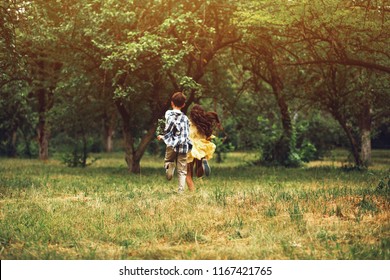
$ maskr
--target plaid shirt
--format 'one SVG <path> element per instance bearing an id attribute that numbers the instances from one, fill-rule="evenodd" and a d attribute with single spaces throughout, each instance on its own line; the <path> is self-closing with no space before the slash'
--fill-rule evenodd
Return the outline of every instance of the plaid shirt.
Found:
<path id="1" fill-rule="evenodd" d="M 165 127 L 163 139 L 166 145 L 173 147 L 175 152 L 182 153 L 186 153 L 190 151 L 192 147 L 192 144 L 189 138 L 189 121 L 186 115 L 181 112 L 182 111 L 176 110 L 168 110 L 165 115 L 166 121 L 166 125 Z"/>

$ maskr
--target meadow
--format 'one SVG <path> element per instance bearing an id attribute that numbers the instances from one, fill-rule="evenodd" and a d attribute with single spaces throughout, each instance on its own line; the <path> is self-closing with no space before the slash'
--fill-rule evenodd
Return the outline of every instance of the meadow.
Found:
<path id="1" fill-rule="evenodd" d="M 342 167 L 346 154 L 342 151 L 334 152 L 332 156 L 321 161 L 312 162 L 300 168 L 261 167 L 251 164 L 255 154 L 235 152 L 228 154 L 224 162 L 219 164 L 211 160 L 212 176 L 195 180 L 197 191 L 177 194 L 177 178 L 167 182 L 162 165 L 162 158 L 146 155 L 141 163 L 141 175 L 132 175 L 127 172 L 122 153 L 101 154 L 99 160 L 87 168 L 69 168 L 56 159 L 43 162 L 33 159 L 0 159 L 0 259 L 154 259 L 213 259 L 217 260 L 234 259 L 258 259 L 279 260 L 326 259 L 347 260 L 390 259 L 390 151 L 373 151 L 373 163 L 367 171 L 361 171 Z"/>

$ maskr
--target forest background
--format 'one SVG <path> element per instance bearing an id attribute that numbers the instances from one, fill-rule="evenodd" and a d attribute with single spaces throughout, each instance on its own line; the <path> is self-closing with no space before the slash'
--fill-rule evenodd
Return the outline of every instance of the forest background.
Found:
<path id="1" fill-rule="evenodd" d="M 2 1 L 1 7 L 0 76 L 1 101 L 0 106 L 0 155 L 38 157 L 44 161 L 54 154 L 60 154 L 68 164 L 86 166 L 89 152 L 124 150 L 128 170 L 137 174 L 140 170 L 140 162 L 145 152 L 160 153 L 161 149 L 155 139 L 157 122 L 169 107 L 170 96 L 176 91 L 183 91 L 189 96 L 185 112 L 195 103 L 200 103 L 208 109 L 217 111 L 223 120 L 224 131 L 220 131 L 217 139 L 218 151 L 239 150 L 258 150 L 260 163 L 271 165 L 299 166 L 302 162 L 320 158 L 336 146 L 347 147 L 351 152 L 350 165 L 360 167 L 369 166 L 372 148 L 389 148 L 389 71 L 389 21 L 390 9 L 386 1 L 172 1 L 15 1 Z"/>

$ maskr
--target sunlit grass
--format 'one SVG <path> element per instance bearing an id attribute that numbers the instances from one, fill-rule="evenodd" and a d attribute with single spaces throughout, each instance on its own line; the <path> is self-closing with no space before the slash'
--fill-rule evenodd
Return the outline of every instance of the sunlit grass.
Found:
<path id="1" fill-rule="evenodd" d="M 65 167 L 60 161 L 52 160 L 44 163 L 37 160 L 9 159 L 0 159 L 0 259 L 390 259 L 390 212 L 389 187 L 378 188 L 378 183 L 389 177 L 390 151 L 374 151 L 373 164 L 368 171 L 345 170 L 341 168 L 346 157 L 345 151 L 336 151 L 331 157 L 319 162 L 314 162 L 298 169 L 253 166 L 249 163 L 256 158 L 256 154 L 235 152 L 228 155 L 226 160 L 220 165 L 211 160 L 212 176 L 195 180 L 197 190 L 193 193 L 186 191 L 183 196 L 176 194 L 177 178 L 166 182 L 161 157 L 146 156 L 141 163 L 141 175 L 132 175 L 127 173 L 122 153 L 98 155 L 102 158 L 83 170 Z"/>

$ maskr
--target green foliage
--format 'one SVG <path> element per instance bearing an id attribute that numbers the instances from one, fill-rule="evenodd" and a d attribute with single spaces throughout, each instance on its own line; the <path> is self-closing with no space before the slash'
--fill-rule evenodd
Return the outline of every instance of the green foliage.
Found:
<path id="1" fill-rule="evenodd" d="M 21 82 L 14 82 L 0 88 L 0 155 L 5 155 L 13 157 L 18 156 L 23 156 L 32 157 L 37 155 L 35 147 L 32 143 L 36 133 L 35 130 L 35 126 L 37 123 L 37 114 L 32 111 L 31 100 L 28 96 L 26 91 L 25 84 Z"/>
<path id="2" fill-rule="evenodd" d="M 287 137 L 279 127 L 275 124 L 270 125 L 270 120 L 264 118 L 259 115 L 258 119 L 262 132 L 260 140 L 261 140 L 261 144 L 260 149 L 261 157 L 258 163 L 265 165 L 270 166 L 280 165 L 290 167 L 297 167 L 302 164 L 302 160 L 298 150 L 296 146 L 296 135 L 295 130 L 291 136 L 292 137 Z"/>
<path id="3" fill-rule="evenodd" d="M 301 146 L 299 152 L 300 150 L 300 157 L 302 161 L 307 162 L 317 159 L 315 156 L 315 155 L 317 151 L 316 147 L 310 142 L 308 140 L 304 140 L 304 141 Z"/>
<path id="4" fill-rule="evenodd" d="M 52 145 L 54 150 L 62 155 L 63 162 L 68 166 L 73 167 L 85 167 L 95 161 L 94 158 L 90 159 L 89 153 L 94 152 L 99 152 L 102 150 L 101 145 L 100 131 L 101 127 L 99 123 L 105 108 L 108 105 L 100 103 L 95 97 L 96 86 L 90 81 L 88 76 L 77 76 L 69 75 L 68 79 L 61 81 L 57 86 L 55 94 L 55 104 L 48 114 L 48 123 L 52 126 L 52 131 L 55 135 L 52 139 Z"/>
<path id="5" fill-rule="evenodd" d="M 232 143 L 226 143 L 224 138 L 218 137 L 214 137 L 212 140 L 212 141 L 216 146 L 215 152 L 216 156 L 216 160 L 218 164 L 219 163 L 223 162 L 224 158 L 223 160 L 224 155 L 235 150 L 234 145 L 233 147 Z"/>
<path id="6" fill-rule="evenodd" d="M 193 91 L 198 94 L 201 94 L 202 86 L 196 82 L 192 77 L 184 76 L 183 76 L 180 81 L 180 86 L 182 87 L 185 92 L 189 92 Z"/>
<path id="7" fill-rule="evenodd" d="M 386 191 L 389 196 L 390 194 L 390 171 L 389 174 L 386 176 L 380 179 L 378 185 L 377 184 L 377 189 L 378 191 L 382 191 L 386 193 Z"/>
<path id="8" fill-rule="evenodd" d="M 93 163 L 99 159 L 99 157 L 94 157 L 90 155 L 94 148 L 95 144 L 95 139 L 91 137 L 87 139 L 74 139 L 67 137 L 64 135 L 59 147 L 57 147 L 57 151 L 60 155 L 62 163 L 69 167 L 81 167 L 83 168 L 93 164 Z"/>
<path id="9" fill-rule="evenodd" d="M 158 119 L 157 127 L 156 131 L 156 135 L 163 135 L 164 133 L 165 128 L 166 124 L 166 123 L 165 119 Z"/>
<path id="10" fill-rule="evenodd" d="M 290 139 L 285 137 L 281 128 L 270 120 L 262 116 L 258 116 L 258 120 L 260 133 L 258 134 L 260 146 L 261 157 L 260 162 L 266 165 L 280 165 L 292 167 L 298 167 L 307 162 L 320 159 L 329 154 L 329 152 L 337 146 L 343 146 L 345 140 L 341 134 L 340 129 L 332 120 L 315 112 L 305 115 L 305 112 L 302 112 L 302 116 L 298 117 L 294 122 L 292 134 Z"/>
<path id="11" fill-rule="evenodd" d="M 301 153 L 303 161 L 308 162 L 308 161 L 320 159 L 329 154 L 330 151 L 336 147 L 346 146 L 346 140 L 338 124 L 329 116 L 317 112 L 313 112 L 305 116 L 299 117 L 296 124 L 297 136 L 297 146 Z"/>

